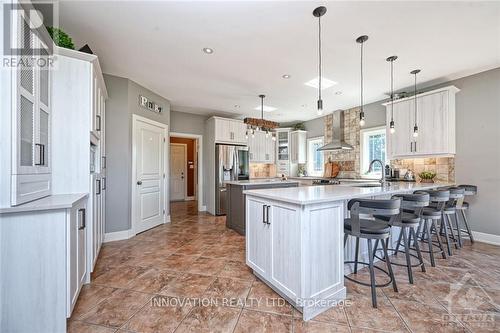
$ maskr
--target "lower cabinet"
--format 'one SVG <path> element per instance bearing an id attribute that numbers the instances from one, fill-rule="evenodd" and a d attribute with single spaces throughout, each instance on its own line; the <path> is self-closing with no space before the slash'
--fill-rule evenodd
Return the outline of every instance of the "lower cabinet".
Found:
<path id="1" fill-rule="evenodd" d="M 271 281 L 271 283 L 279 285 L 281 290 L 289 297 L 296 299 L 300 290 L 300 245 L 300 235 L 299 212 L 296 208 L 290 207 L 277 203 L 273 205 L 267 204 L 265 202 L 255 198 L 248 198 L 247 203 L 247 261 L 256 272 L 264 278 Z"/>
<path id="2" fill-rule="evenodd" d="M 0 208 L 0 242 L 2 250 L 0 252 L 0 306 L 1 310 L 0 332 L 66 332 L 67 320 L 70 317 L 82 287 L 89 274 L 87 267 L 87 202 L 88 194 L 69 194 L 65 195 L 54 195 L 16 207 Z"/>
<path id="3" fill-rule="evenodd" d="M 87 212 L 85 203 L 81 203 L 70 210 L 68 218 L 69 222 L 67 228 L 67 247 L 68 251 L 67 260 L 67 265 L 68 269 L 67 276 L 67 317 L 70 317 L 77 300 L 81 288 L 86 281 L 87 275 L 87 264 L 86 260 L 87 246 L 86 232 Z"/>

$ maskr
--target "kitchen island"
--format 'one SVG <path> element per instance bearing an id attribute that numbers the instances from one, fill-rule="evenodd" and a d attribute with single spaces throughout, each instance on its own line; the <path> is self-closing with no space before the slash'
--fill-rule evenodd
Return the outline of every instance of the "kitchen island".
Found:
<path id="1" fill-rule="evenodd" d="M 293 187 L 299 186 L 299 182 L 295 180 L 283 180 L 280 178 L 267 178 L 263 179 L 257 179 L 234 181 L 229 181 L 225 183 L 228 191 L 226 207 L 227 207 L 226 227 L 230 228 L 242 235 L 245 235 L 245 197 L 243 192 L 247 190 Z"/>
<path id="2" fill-rule="evenodd" d="M 344 267 L 344 258 L 351 258 L 354 253 L 354 245 L 349 241 L 344 252 L 344 244 L 343 219 L 348 216 L 347 203 L 352 198 L 371 198 L 386 199 L 397 193 L 411 193 L 416 190 L 432 189 L 450 184 L 425 184 L 396 182 L 383 187 L 366 186 L 362 183 L 353 185 L 315 186 L 274 189 L 252 190 L 245 191 L 246 199 L 246 264 L 252 268 L 255 275 L 283 297 L 301 312 L 304 320 L 309 320 L 326 310 L 337 305 L 345 299 L 344 272 L 350 273 L 350 267 Z M 367 252 L 366 244 L 360 243 L 360 260 L 365 262 Z M 397 241 L 397 235 L 393 234 L 391 242 Z"/>

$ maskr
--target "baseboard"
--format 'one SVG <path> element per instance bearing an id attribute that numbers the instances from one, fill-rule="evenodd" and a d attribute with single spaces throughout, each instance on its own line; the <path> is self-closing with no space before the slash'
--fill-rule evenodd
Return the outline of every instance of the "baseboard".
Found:
<path id="1" fill-rule="evenodd" d="M 193 201 L 197 198 L 194 196 L 189 196 L 185 198 L 185 201 Z"/>
<path id="2" fill-rule="evenodd" d="M 127 230 L 115 232 L 105 233 L 104 242 L 105 243 L 114 241 L 123 240 L 129 239 L 134 236 L 131 229 L 129 229 Z"/>
<path id="3" fill-rule="evenodd" d="M 473 236 L 475 241 L 500 246 L 500 235 L 497 235 L 485 233 L 480 232 L 472 231 Z"/>
<path id="4" fill-rule="evenodd" d="M 170 223 L 171 221 L 171 215 L 167 215 L 165 223 Z"/>

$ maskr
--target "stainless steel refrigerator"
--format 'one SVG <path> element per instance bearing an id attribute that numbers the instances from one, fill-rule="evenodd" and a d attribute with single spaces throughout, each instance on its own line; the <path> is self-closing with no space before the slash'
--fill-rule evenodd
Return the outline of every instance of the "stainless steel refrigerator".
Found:
<path id="1" fill-rule="evenodd" d="M 248 147 L 244 146 L 236 146 L 232 145 L 216 144 L 215 150 L 216 172 L 215 183 L 216 181 L 215 192 L 215 201 L 216 215 L 225 215 L 227 207 L 227 191 L 225 182 L 239 180 L 249 180 L 249 154 Z"/>

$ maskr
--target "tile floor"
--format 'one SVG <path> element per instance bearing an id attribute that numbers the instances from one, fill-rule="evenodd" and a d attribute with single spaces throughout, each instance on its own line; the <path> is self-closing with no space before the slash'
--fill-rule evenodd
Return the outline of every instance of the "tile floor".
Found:
<path id="1" fill-rule="evenodd" d="M 405 268 L 396 268 L 399 293 L 394 293 L 390 287 L 378 290 L 378 309 L 372 309 L 369 288 L 346 282 L 349 302 L 345 306 L 332 309 L 307 322 L 302 321 L 299 313 L 264 284 L 255 278 L 245 264 L 244 238 L 225 228 L 225 218 L 196 213 L 196 202 L 172 204 L 172 223 L 155 228 L 126 241 L 108 243 L 103 246 L 94 271 L 91 284 L 84 286 L 68 326 L 69 332 L 234 332 L 448 332 L 500 332 L 500 248 L 480 243 L 468 245 L 447 260 L 439 259 L 436 269 L 427 264 L 427 272 L 414 271 L 415 285 L 408 285 Z M 360 277 L 367 277 L 366 272 L 360 272 Z"/>

